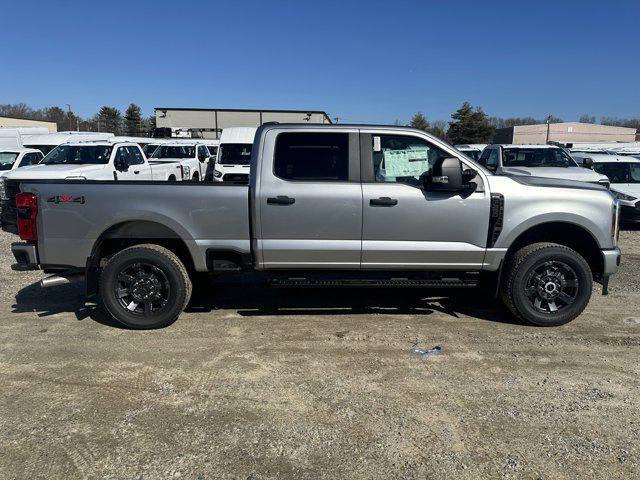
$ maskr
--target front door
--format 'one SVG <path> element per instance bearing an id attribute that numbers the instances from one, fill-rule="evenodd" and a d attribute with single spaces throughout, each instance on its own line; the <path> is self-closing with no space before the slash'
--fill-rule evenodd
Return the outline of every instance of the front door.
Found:
<path id="1" fill-rule="evenodd" d="M 359 177 L 358 131 L 314 131 L 310 129 L 299 131 L 279 131 L 275 129 L 268 132 L 264 147 L 260 176 L 258 200 L 259 204 L 260 232 L 253 232 L 257 235 L 262 267 L 269 269 L 303 268 L 308 269 L 360 269 L 362 219 L 362 192 Z"/>
<path id="2" fill-rule="evenodd" d="M 151 180 L 152 178 L 150 165 L 146 162 L 140 148 L 133 146 L 122 146 L 117 149 L 115 158 L 119 158 L 124 161 L 128 168 L 124 171 L 117 171 L 117 177 L 120 180 Z"/>
<path id="3" fill-rule="evenodd" d="M 490 208 L 490 193 L 481 185 L 472 193 L 467 194 L 424 191 L 422 177 L 439 158 L 455 156 L 418 135 L 369 133 L 363 132 L 361 143 L 363 162 L 363 236 L 362 269 L 420 269 L 429 270 L 452 269 L 481 270 L 484 259 Z"/>

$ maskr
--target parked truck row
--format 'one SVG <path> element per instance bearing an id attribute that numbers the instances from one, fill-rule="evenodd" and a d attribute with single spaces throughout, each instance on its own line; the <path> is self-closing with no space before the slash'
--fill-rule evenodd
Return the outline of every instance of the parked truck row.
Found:
<path id="1" fill-rule="evenodd" d="M 594 281 L 607 285 L 609 276 L 616 273 L 620 262 L 618 239 L 619 202 L 603 184 L 496 172 L 425 132 L 403 127 L 280 124 L 259 127 L 251 144 L 230 143 L 230 158 L 248 174 L 248 184 L 226 181 L 225 163 L 212 174 L 222 182 L 169 182 L 153 179 L 149 181 L 21 178 L 7 175 L 0 184 L 3 230 L 19 234 L 23 241 L 12 245 L 17 270 L 41 269 L 52 276 L 42 282 L 50 285 L 84 279 L 88 296 L 95 296 L 108 315 L 132 328 L 161 328 L 176 320 L 189 301 L 196 272 L 223 275 L 239 272 L 262 272 L 274 286 L 348 286 L 400 288 L 483 287 L 501 298 L 515 317 L 539 326 L 561 325 L 577 317 L 588 304 Z M 134 148 L 130 143 L 116 146 L 107 152 L 104 144 L 94 152 L 107 164 L 116 161 L 118 148 Z M 222 141 L 217 158 L 227 158 Z"/>

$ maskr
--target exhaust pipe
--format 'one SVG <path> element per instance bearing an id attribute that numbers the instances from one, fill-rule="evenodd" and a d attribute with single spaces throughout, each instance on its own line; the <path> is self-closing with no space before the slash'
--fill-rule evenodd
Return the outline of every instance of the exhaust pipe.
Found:
<path id="1" fill-rule="evenodd" d="M 54 286 L 64 285 L 79 282 L 84 280 L 85 276 L 83 273 L 73 273 L 69 274 L 56 275 L 50 276 L 41 280 L 40 283 L 41 288 L 46 288 Z"/>

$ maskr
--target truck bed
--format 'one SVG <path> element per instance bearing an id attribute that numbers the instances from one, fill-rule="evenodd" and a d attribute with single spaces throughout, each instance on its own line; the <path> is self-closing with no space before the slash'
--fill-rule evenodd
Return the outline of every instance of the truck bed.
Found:
<path id="1" fill-rule="evenodd" d="M 197 271 L 207 270 L 207 251 L 218 249 L 232 250 L 242 254 L 250 253 L 249 186 L 225 183 L 168 182 L 31 180 L 20 182 L 19 191 L 35 193 L 39 198 L 37 220 L 39 261 L 41 265 L 62 265 L 76 267 L 84 267 L 95 243 L 107 230 L 117 228 L 121 235 L 136 223 L 139 235 L 140 224 L 153 237 L 159 238 L 171 233 L 184 241 L 192 256 Z M 14 228 L 10 220 L 16 216 L 11 210 L 11 202 L 4 201 L 3 229 L 10 231 Z M 17 193 L 18 187 L 13 181 L 6 186 L 10 194 Z"/>

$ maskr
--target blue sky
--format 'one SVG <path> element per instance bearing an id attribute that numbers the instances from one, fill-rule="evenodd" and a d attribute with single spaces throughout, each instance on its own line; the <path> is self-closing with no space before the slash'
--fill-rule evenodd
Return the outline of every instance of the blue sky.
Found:
<path id="1" fill-rule="evenodd" d="M 41 2 L 0 0 L 0 11 L 11 13 L 1 22 L 4 42 L 0 50 L 0 103 L 24 102 L 34 107 L 70 104 L 78 115 L 90 116 L 105 104 L 123 109 L 135 101 L 150 115 L 154 106 L 235 108 L 319 109 L 343 121 L 389 123 L 397 119 L 407 121 L 415 111 L 423 111 L 429 119 L 446 119 L 465 100 L 482 107 L 489 115 L 544 117 L 548 112 L 572 121 L 582 114 L 628 117 L 640 115 L 640 44 L 639 39 L 640 1 L 593 2 L 391 1 L 165 1 Z"/>

